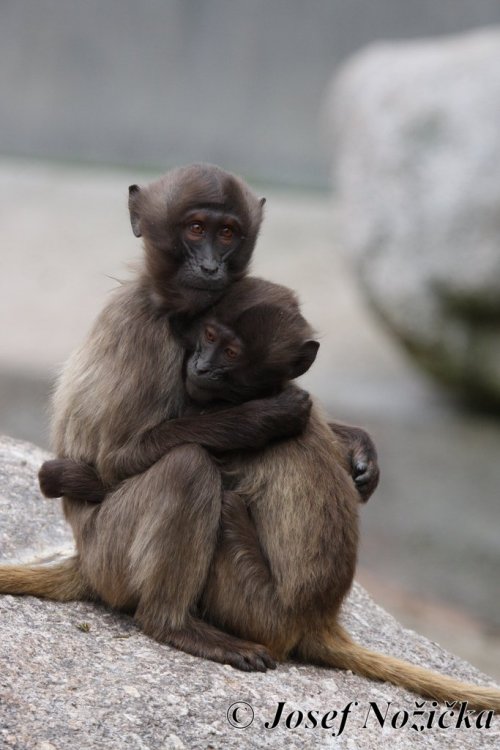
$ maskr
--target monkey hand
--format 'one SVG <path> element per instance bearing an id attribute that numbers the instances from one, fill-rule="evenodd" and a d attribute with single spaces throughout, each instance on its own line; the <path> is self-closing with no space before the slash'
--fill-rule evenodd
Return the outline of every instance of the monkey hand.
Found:
<path id="1" fill-rule="evenodd" d="M 271 399 L 273 402 L 273 416 L 280 425 L 283 437 L 295 436 L 303 432 L 308 422 L 312 406 L 312 401 L 309 393 L 301 389 L 294 385 L 289 385 L 279 394 Z"/>
<path id="2" fill-rule="evenodd" d="M 151 465 L 169 450 L 178 445 L 186 443 L 197 443 L 210 450 L 220 452 L 253 449 L 261 449 L 273 440 L 296 436 L 304 430 L 308 420 L 312 404 L 309 394 L 295 386 L 290 386 L 275 396 L 251 400 L 216 411 L 164 421 L 142 435 L 139 441 L 143 459 L 141 464 L 136 464 L 128 474 L 138 473 Z M 117 453 L 113 459 L 116 474 L 123 479 L 124 462 Z"/>
<path id="3" fill-rule="evenodd" d="M 373 440 L 365 430 L 361 428 L 334 422 L 330 422 L 329 425 L 336 439 L 341 441 L 346 451 L 345 455 L 350 464 L 350 470 L 351 476 L 359 493 L 362 502 L 366 502 L 374 492 L 378 484 L 380 474 L 376 450 Z"/>
<path id="4" fill-rule="evenodd" d="M 380 475 L 376 450 L 373 442 L 370 436 L 363 430 L 359 430 L 359 436 L 358 434 L 350 452 L 351 470 L 351 474 L 362 501 L 367 502 L 370 497 L 378 486 Z"/>

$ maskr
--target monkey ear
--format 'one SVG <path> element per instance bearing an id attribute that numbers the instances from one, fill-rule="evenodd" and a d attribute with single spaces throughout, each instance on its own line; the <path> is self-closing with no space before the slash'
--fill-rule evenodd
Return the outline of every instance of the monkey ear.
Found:
<path id="1" fill-rule="evenodd" d="M 135 236 L 140 238 L 142 235 L 140 224 L 140 219 L 137 206 L 140 189 L 138 185 L 134 184 L 134 185 L 129 186 L 129 199 L 128 204 L 132 229 Z"/>
<path id="2" fill-rule="evenodd" d="M 302 375 L 309 369 L 314 362 L 320 345 L 316 340 L 307 340 L 301 347 L 298 355 L 292 367 L 291 380 Z"/>
<path id="3" fill-rule="evenodd" d="M 259 200 L 260 206 L 262 207 L 266 204 L 266 200 L 268 200 L 264 197 L 261 197 Z"/>

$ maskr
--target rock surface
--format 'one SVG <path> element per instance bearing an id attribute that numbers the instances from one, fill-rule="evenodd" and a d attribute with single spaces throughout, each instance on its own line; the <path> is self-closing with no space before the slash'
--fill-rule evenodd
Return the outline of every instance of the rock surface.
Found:
<path id="1" fill-rule="evenodd" d="M 152 641 L 138 630 L 131 619 L 89 602 L 63 604 L 29 598 L 2 596 L 0 602 L 0 747 L 21 750 L 121 750 L 197 749 L 338 747 L 349 750 L 386 748 L 389 743 L 395 748 L 498 748 L 500 741 L 500 721 L 495 717 L 489 729 L 428 729 L 419 733 L 411 728 L 412 718 L 404 728 L 381 727 L 372 713 L 366 718 L 371 701 L 385 711 L 390 700 L 389 718 L 399 710 L 415 711 L 415 696 L 386 684 L 377 684 L 348 673 L 287 663 L 266 674 L 243 674 L 231 668 L 194 658 Z M 57 503 L 41 499 L 37 489 L 36 470 L 46 454 L 29 444 L 2 437 L 0 441 L 0 500 L 1 534 L 0 560 L 24 559 L 35 552 L 40 556 L 67 552 L 71 542 Z M 487 677 L 430 642 L 405 629 L 379 607 L 356 585 L 342 615 L 346 625 L 355 638 L 380 651 L 389 652 L 464 680 L 491 685 Z M 265 729 L 264 722 L 273 722 L 279 701 L 286 701 L 285 713 L 297 710 L 339 711 L 355 700 L 341 736 L 333 736 L 339 729 L 339 720 L 333 720 L 331 729 L 278 726 L 275 730 Z M 238 702 L 250 704 L 255 715 L 252 724 L 246 728 L 232 726 L 228 720 L 228 708 Z M 243 724 L 251 709 L 243 707 L 234 717 Z"/>
<path id="2" fill-rule="evenodd" d="M 349 60 L 334 82 L 329 103 L 335 136 L 334 185 L 338 202 L 339 242 L 354 256 L 361 281 L 376 310 L 409 350 L 429 371 L 472 397 L 500 406 L 500 142 L 498 126 L 500 119 L 500 29 L 496 29 L 452 38 L 375 46 Z"/>

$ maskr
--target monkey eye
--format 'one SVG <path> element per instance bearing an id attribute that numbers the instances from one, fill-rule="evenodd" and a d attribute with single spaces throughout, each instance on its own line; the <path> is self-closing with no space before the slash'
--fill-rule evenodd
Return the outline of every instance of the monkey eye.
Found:
<path id="1" fill-rule="evenodd" d="M 238 350 L 234 347 L 229 346 L 224 349 L 226 356 L 230 359 L 235 359 L 239 354 L 239 350 Z"/>
<path id="2" fill-rule="evenodd" d="M 234 235 L 234 231 L 230 226 L 226 225 L 219 230 L 219 236 L 222 241 L 228 243 L 232 241 Z"/>
<path id="3" fill-rule="evenodd" d="M 189 224 L 188 229 L 191 234 L 197 237 L 199 237 L 203 236 L 204 232 L 204 225 L 200 222 L 193 222 Z"/>
<path id="4" fill-rule="evenodd" d="M 212 343 L 215 342 L 217 337 L 214 329 L 210 327 L 206 327 L 205 330 L 205 336 L 206 340 Z"/>

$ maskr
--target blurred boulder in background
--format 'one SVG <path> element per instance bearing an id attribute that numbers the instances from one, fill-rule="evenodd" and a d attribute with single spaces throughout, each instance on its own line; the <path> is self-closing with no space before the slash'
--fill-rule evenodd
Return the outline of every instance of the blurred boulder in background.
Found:
<path id="1" fill-rule="evenodd" d="M 437 40 L 376 45 L 348 60 L 333 83 L 328 105 L 333 124 L 335 150 L 334 185 L 336 202 L 338 242 L 354 260 L 361 284 L 376 311 L 418 362 L 440 380 L 457 388 L 467 398 L 500 408 L 500 28 Z"/>

